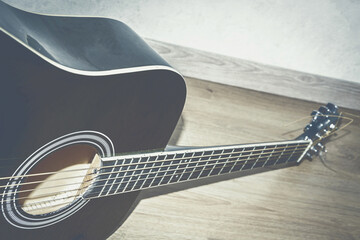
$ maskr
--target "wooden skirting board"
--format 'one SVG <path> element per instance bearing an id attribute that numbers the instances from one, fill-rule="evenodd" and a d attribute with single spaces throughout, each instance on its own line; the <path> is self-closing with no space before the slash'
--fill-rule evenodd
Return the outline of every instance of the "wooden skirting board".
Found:
<path id="1" fill-rule="evenodd" d="M 270 66 L 236 58 L 212 53 L 189 48 L 153 40 L 147 39 L 147 43 L 153 48 L 175 68 L 185 76 L 214 82 L 225 83 L 225 84 L 283 96 L 322 103 L 333 102 L 343 107 L 360 110 L 360 84 L 358 83 L 341 80 L 287 69 Z"/>

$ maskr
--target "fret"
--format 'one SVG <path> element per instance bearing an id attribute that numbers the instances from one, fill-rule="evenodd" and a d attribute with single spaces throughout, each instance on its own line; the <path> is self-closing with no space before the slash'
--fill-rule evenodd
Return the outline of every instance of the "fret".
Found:
<path id="1" fill-rule="evenodd" d="M 141 181 L 140 179 L 143 167 L 145 164 L 143 163 L 141 163 L 135 166 L 132 178 L 136 178 L 130 180 L 131 184 L 128 184 L 128 185 L 130 191 L 132 190 L 136 190 L 135 187 L 137 183 Z M 127 189 L 127 187 L 124 188 Z M 142 169 L 140 170 L 137 169 Z M 144 160 L 143 162 L 145 162 Z"/>
<path id="2" fill-rule="evenodd" d="M 219 165 L 220 171 L 219 169 L 218 175 L 223 174 L 224 169 L 229 160 L 232 161 L 234 160 L 231 157 L 231 153 L 235 150 L 233 149 L 227 149 L 222 152 L 226 154 L 220 158 L 224 158 L 226 159 L 222 159 L 220 162 L 222 166 L 220 167 Z"/>
<path id="3" fill-rule="evenodd" d="M 180 177 L 178 181 L 184 181 L 188 180 L 190 176 L 193 169 L 191 165 L 189 164 L 191 164 L 191 160 L 184 160 L 185 163 L 181 165 L 181 166 L 184 170 Z M 195 157 L 195 155 L 192 156 Z"/>
<path id="4" fill-rule="evenodd" d="M 290 156 L 287 161 L 287 163 L 292 162 L 298 160 L 294 158 L 292 157 L 297 155 L 295 154 L 294 156 L 294 154 L 297 150 L 299 146 L 299 144 L 297 144 L 294 149 L 294 150 Z"/>
<path id="5" fill-rule="evenodd" d="M 230 173 L 234 172 L 237 168 L 237 165 L 239 168 L 240 163 L 241 165 L 240 159 L 244 151 L 244 148 L 238 148 L 233 152 L 237 152 L 238 156 L 234 162 L 234 163 L 230 170 Z"/>
<path id="6" fill-rule="evenodd" d="M 219 150 L 217 151 L 211 151 L 213 154 L 213 156 L 208 157 L 207 160 L 204 165 L 204 169 L 203 167 L 202 172 L 203 175 L 198 175 L 205 177 L 212 176 L 213 171 L 216 167 L 219 162 L 220 158 L 222 158 L 222 155 L 224 150 Z"/>
<path id="7" fill-rule="evenodd" d="M 146 183 L 147 177 L 151 174 L 152 171 L 156 171 L 157 167 L 156 161 L 159 161 L 164 160 L 164 156 L 152 156 L 154 157 L 142 158 L 142 163 L 144 164 L 140 167 L 139 168 L 137 175 L 139 175 L 134 179 L 129 180 L 133 182 L 130 183 L 131 189 L 132 190 L 139 190 Z M 150 167 L 152 169 L 146 169 L 146 167 Z"/>
<path id="8" fill-rule="evenodd" d="M 240 155 L 240 153 L 237 153 L 235 148 L 233 148 L 229 157 L 225 163 L 223 167 L 220 172 L 220 174 L 232 173 L 231 172 L 231 171 L 235 165 Z"/>
<path id="9" fill-rule="evenodd" d="M 118 185 L 117 181 L 120 180 L 119 175 L 120 169 L 121 169 L 120 165 L 122 162 L 121 160 L 117 160 L 115 163 L 115 165 L 114 172 L 118 172 L 116 173 L 112 173 L 110 176 L 111 182 L 111 186 L 109 190 L 106 194 L 106 195 L 110 195 L 116 192 L 117 187 Z"/>
<path id="10" fill-rule="evenodd" d="M 258 164 L 258 168 L 259 167 L 263 168 L 267 166 L 267 164 L 272 158 L 272 157 L 276 158 L 276 147 L 274 146 L 269 147 L 267 146 L 264 150 L 264 156 L 261 161 L 261 164 Z"/>
<path id="11" fill-rule="evenodd" d="M 226 159 L 218 159 L 211 172 L 210 176 L 220 175 L 221 171 L 225 164 Z M 229 157 L 229 155 L 224 155 L 225 158 Z"/>
<path id="12" fill-rule="evenodd" d="M 116 189 L 116 192 L 121 192 L 121 189 L 125 187 L 126 185 L 126 181 L 129 181 L 132 174 L 132 172 L 131 171 L 127 171 L 129 170 L 129 166 L 127 165 L 128 166 L 123 166 L 120 170 L 123 172 L 119 173 L 119 175 L 121 178 L 121 180 L 120 180 Z"/>
<path id="13" fill-rule="evenodd" d="M 229 160 L 232 161 L 234 160 L 232 159 L 231 158 L 231 154 L 233 151 L 233 149 L 225 149 L 223 153 L 224 155 L 221 156 L 221 158 L 225 158 L 226 159 L 222 159 L 217 163 L 221 163 L 216 167 L 219 169 L 218 174 L 219 175 L 221 174 L 223 170 L 226 165 L 226 164 Z"/>
<path id="14" fill-rule="evenodd" d="M 127 191 L 131 191 L 133 188 L 133 183 L 137 181 L 138 180 L 138 176 L 131 176 L 129 180 L 128 180 L 126 184 L 124 184 L 123 188 L 123 192 Z"/>
<path id="15" fill-rule="evenodd" d="M 245 151 L 246 147 L 245 149 L 244 147 L 239 155 L 239 157 L 237 158 L 235 163 L 231 170 L 231 172 L 234 172 L 241 171 L 243 167 L 248 159 L 250 154 L 249 154 L 246 152 Z"/>
<path id="16" fill-rule="evenodd" d="M 257 147 L 256 150 L 259 150 L 260 154 L 259 152 L 259 155 L 250 169 L 253 169 L 255 167 L 260 167 L 258 166 L 264 164 L 260 161 L 262 158 L 263 153 L 264 155 L 264 150 L 266 146 L 259 146 L 261 147 Z M 261 153 L 260 151 L 261 149 Z"/>
<path id="17" fill-rule="evenodd" d="M 124 173 L 122 174 L 122 178 L 117 187 L 116 192 L 124 192 L 129 186 L 131 191 L 132 187 L 130 184 L 135 180 L 138 179 L 137 175 L 143 171 L 139 170 L 136 170 L 141 167 L 142 169 L 145 165 L 144 162 L 148 161 L 148 157 L 145 158 L 126 158 L 124 161 L 125 164 L 128 164 L 121 169 Z M 131 164 L 133 165 L 129 165 L 129 164 Z"/>
<path id="18" fill-rule="evenodd" d="M 129 181 L 131 177 L 132 173 L 132 172 L 126 170 L 129 170 L 129 166 L 123 166 L 125 167 L 121 168 L 122 171 L 126 171 L 128 172 L 124 172 L 118 175 L 120 175 L 121 176 L 121 180 L 120 180 L 116 189 L 116 191 L 117 193 L 122 191 L 126 185 L 127 181 Z"/>
<path id="19" fill-rule="evenodd" d="M 309 145 L 310 141 L 287 141 L 289 142 L 263 144 L 243 145 L 224 147 L 176 151 L 170 152 L 141 154 L 121 157 L 112 157 L 102 163 L 104 168 L 100 170 L 95 182 L 91 185 L 91 190 L 83 195 L 89 198 L 99 196 L 105 196 L 119 193 L 139 190 L 143 189 L 192 180 L 213 176 L 271 166 L 298 161 L 305 151 L 305 146 Z"/>
<path id="20" fill-rule="evenodd" d="M 158 172 L 155 177 L 153 183 L 152 182 L 151 187 L 159 186 L 161 180 L 165 174 L 165 172 Z"/>
<path id="21" fill-rule="evenodd" d="M 255 166 L 256 168 L 260 167 L 264 167 L 268 165 L 267 164 L 272 158 L 272 156 L 275 161 L 277 160 L 277 153 L 276 148 L 275 146 L 271 146 L 270 149 L 265 147 L 263 150 L 262 154 L 259 159 Z"/>
<path id="22" fill-rule="evenodd" d="M 272 166 L 275 165 L 278 159 L 278 157 L 282 154 L 279 154 L 279 150 L 276 149 L 279 148 L 279 145 L 275 145 L 273 148 L 273 150 L 271 154 L 268 159 L 264 165 L 264 167 Z"/>
<path id="23" fill-rule="evenodd" d="M 144 179 L 142 179 L 142 184 L 136 189 L 142 189 L 143 188 L 148 176 L 149 176 L 149 174 L 150 170 L 144 169 L 143 171 L 142 169 L 142 173 L 147 177 L 144 177 Z"/>
<path id="24" fill-rule="evenodd" d="M 101 196 L 106 195 L 109 190 L 111 187 L 111 183 L 110 176 L 113 171 L 114 173 L 114 167 L 110 167 L 115 165 L 111 164 L 112 163 L 104 163 L 103 162 L 104 166 L 109 166 L 109 168 L 102 168 L 100 172 L 105 175 L 101 175 L 105 178 L 101 181 L 103 185 L 103 187 L 101 189 L 100 193 L 99 191 L 99 196 Z M 107 173 L 109 174 L 104 174 Z"/>
<path id="25" fill-rule="evenodd" d="M 175 172 L 176 173 L 175 176 L 177 177 L 173 178 L 176 180 L 174 181 L 170 181 L 173 183 L 180 181 L 182 178 L 184 173 L 185 173 L 189 163 L 189 160 L 187 159 L 183 159 L 185 160 L 179 160 L 179 163 L 181 163 L 182 162 L 186 164 L 182 164 L 184 165 L 179 164 L 177 169 Z M 185 158 L 193 158 L 195 153 L 193 152 L 191 153 L 185 153 Z M 180 169 L 182 170 L 179 170 Z"/>
<path id="26" fill-rule="evenodd" d="M 121 184 L 124 180 L 125 173 L 120 171 L 124 170 L 124 167 L 119 167 L 119 169 L 114 182 L 114 187 L 109 191 L 109 195 L 111 195 L 115 193 L 119 192 L 119 188 Z M 122 160 L 119 160 L 119 164 L 121 164 Z"/>
<path id="27" fill-rule="evenodd" d="M 179 180 L 180 181 L 186 181 L 190 179 L 194 171 L 196 166 L 196 162 L 200 160 L 201 156 L 203 156 L 204 152 L 202 151 L 200 152 L 196 152 L 194 153 L 192 158 L 188 160 L 185 160 L 186 164 L 187 162 L 186 168 L 184 172 Z"/>
<path id="28" fill-rule="evenodd" d="M 281 153 L 276 162 L 275 165 L 279 165 L 280 164 L 285 163 L 288 158 L 289 151 L 288 153 L 290 146 L 289 148 L 288 144 L 287 144 L 283 146 L 280 145 L 280 147 L 283 147 L 283 151 L 282 149 Z"/>
<path id="29" fill-rule="evenodd" d="M 116 176 L 114 187 L 115 185 L 114 189 L 113 187 L 109 194 L 117 193 L 120 185 L 124 179 L 125 173 L 122 171 L 125 169 L 127 169 L 127 166 L 122 166 L 123 163 L 124 165 L 124 159 L 118 159 L 117 164 L 120 165 L 119 168 L 118 172 Z"/>
<path id="30" fill-rule="evenodd" d="M 256 147 L 251 147 L 253 148 L 246 148 L 246 151 L 250 151 L 250 152 L 247 157 L 247 159 L 243 166 L 242 165 L 241 171 L 249 169 L 251 169 L 251 168 L 255 162 L 256 159 L 253 158 L 254 152 L 256 152 Z"/>
<path id="31" fill-rule="evenodd" d="M 130 179 L 129 175 L 132 175 L 132 172 L 127 170 L 130 170 L 130 166 L 129 165 L 125 165 L 120 168 L 121 173 L 119 173 L 119 175 L 121 178 L 115 191 L 118 192 L 119 192 L 120 188 L 124 186 L 124 182 L 125 182 L 129 179 Z M 122 162 L 124 164 L 127 162 L 126 159 L 123 159 Z"/>
<path id="32" fill-rule="evenodd" d="M 280 155 L 276 161 L 274 165 L 280 164 L 285 162 L 286 154 L 286 150 L 288 146 L 288 144 L 284 145 L 280 145 L 280 147 L 283 149 L 280 154 Z"/>
<path id="33" fill-rule="evenodd" d="M 177 160 L 177 161 L 173 163 L 177 164 L 174 169 L 174 175 L 170 178 L 169 182 L 172 183 L 174 183 L 178 181 L 179 179 L 178 171 L 181 165 L 180 166 L 181 160 Z M 188 154 L 190 153 L 186 153 L 185 152 L 184 157 L 192 157 L 193 154 L 192 153 Z M 183 170 L 182 173 L 184 172 Z M 185 168 L 184 169 L 185 171 Z"/>
<path id="34" fill-rule="evenodd" d="M 130 165 L 125 165 L 119 170 L 123 172 L 118 174 L 121 176 L 122 176 L 121 179 L 117 185 L 116 190 L 117 193 L 120 187 L 126 187 L 126 184 L 121 184 L 123 183 L 130 180 L 135 173 L 136 175 L 136 168 L 134 165 L 128 166 Z M 140 163 L 140 158 L 127 158 L 123 160 L 124 165 L 125 164 L 134 164 L 138 163 L 140 166 L 139 161 Z"/>
<path id="35" fill-rule="evenodd" d="M 207 176 L 212 176 L 217 175 L 217 173 L 213 171 L 216 169 L 217 164 L 219 161 L 219 160 L 224 153 L 224 149 L 222 150 L 221 151 L 220 155 L 209 158 L 212 160 L 209 161 L 209 165 L 212 165 L 212 167 L 210 171 L 209 170 L 209 175 Z"/>
<path id="36" fill-rule="evenodd" d="M 154 180 L 154 176 L 155 178 L 156 173 L 151 173 L 151 171 L 149 171 L 146 176 L 145 179 L 144 183 L 143 184 L 143 188 L 147 188 L 151 186 L 151 185 Z"/>
<path id="37" fill-rule="evenodd" d="M 159 163 L 154 163 L 154 166 L 159 168 L 152 168 L 150 172 L 150 173 L 153 177 L 153 178 L 149 186 L 150 187 L 158 186 L 159 185 L 159 181 L 157 181 L 157 178 L 159 178 L 161 179 L 164 174 L 164 172 L 161 172 L 159 171 L 160 167 L 164 162 L 157 162 Z M 173 154 L 169 154 L 163 159 L 170 160 L 168 159 L 172 159 L 176 156 Z M 171 164 L 171 161 L 170 162 Z"/>
<path id="38" fill-rule="evenodd" d="M 271 148 L 269 149 L 271 150 L 266 150 L 268 154 L 269 154 L 267 158 L 264 162 L 262 166 L 263 167 L 267 166 L 268 161 L 273 157 L 274 152 L 276 148 L 276 146 Z"/>
<path id="39" fill-rule="evenodd" d="M 155 169 L 151 169 L 149 175 L 150 177 L 151 175 L 151 180 L 149 184 L 149 187 L 152 187 L 157 186 L 153 184 L 156 183 L 155 180 L 158 174 Z"/>
<path id="40" fill-rule="evenodd" d="M 190 176 L 188 180 L 191 180 L 200 178 L 200 175 L 201 173 L 204 169 L 206 164 L 210 157 L 208 155 L 213 151 L 204 151 L 199 158 L 196 158 L 192 161 L 196 162 L 194 165 L 194 167 Z"/>
<path id="41" fill-rule="evenodd" d="M 128 185 L 124 188 L 124 191 L 128 191 L 139 190 L 140 188 L 140 186 L 142 186 L 145 180 L 143 176 L 145 176 L 142 167 L 137 167 L 141 169 L 142 170 L 137 170 L 135 171 L 133 177 L 128 181 L 130 181 Z"/>
<path id="42" fill-rule="evenodd" d="M 175 173 L 174 168 L 178 167 L 176 166 L 171 166 L 171 164 L 169 164 L 168 168 L 167 166 L 167 171 L 164 173 L 166 173 L 159 183 L 159 185 L 163 185 L 169 183 L 172 177 L 172 175 L 168 175 L 172 172 Z M 180 154 L 176 154 L 174 158 L 177 159 L 182 158 L 184 157 L 184 153 Z M 180 162 L 180 160 L 174 160 L 170 163 L 177 164 L 181 163 Z"/>
<path id="43" fill-rule="evenodd" d="M 198 177 L 201 178 L 202 178 L 206 177 L 210 175 L 210 171 L 208 169 L 208 165 L 209 165 L 212 158 L 215 157 L 215 158 L 218 156 L 211 156 L 218 153 L 215 152 L 217 151 L 208 151 L 204 153 L 203 156 L 205 155 L 209 156 L 205 159 L 204 157 L 203 168 L 200 173 Z M 218 158 L 220 157 L 219 155 Z M 220 152 L 221 154 L 221 151 Z"/>
<path id="44" fill-rule="evenodd" d="M 169 174 L 172 170 L 173 172 L 174 166 L 175 168 L 177 163 L 178 165 L 180 162 L 180 160 L 175 160 L 176 159 L 183 158 L 184 153 L 179 154 L 175 154 L 174 158 L 173 156 L 174 161 L 173 159 L 169 164 L 159 170 L 164 171 L 164 176 L 159 180 L 158 185 L 162 185 L 166 184 L 170 181 L 171 177 Z"/>

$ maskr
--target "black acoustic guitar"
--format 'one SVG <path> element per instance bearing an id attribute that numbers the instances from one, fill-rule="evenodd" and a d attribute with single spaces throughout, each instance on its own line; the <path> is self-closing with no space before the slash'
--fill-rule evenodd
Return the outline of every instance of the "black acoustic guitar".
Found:
<path id="1" fill-rule="evenodd" d="M 103 18 L 49 16 L 30 13 L 16 9 L 0 1 L 0 69 L 1 73 L 0 102 L 0 194 L 1 199 L 0 230 L 2 239 L 105 239 L 122 224 L 133 209 L 140 190 L 236 172 L 282 165 L 290 166 L 300 163 L 303 158 L 321 150 L 321 142 L 338 127 L 339 111 L 335 105 L 329 104 L 313 112 L 313 119 L 297 139 L 288 141 L 199 148 L 183 148 L 167 149 L 167 144 L 181 114 L 186 96 L 186 88 L 182 76 L 167 63 L 127 26 L 121 22 Z"/>

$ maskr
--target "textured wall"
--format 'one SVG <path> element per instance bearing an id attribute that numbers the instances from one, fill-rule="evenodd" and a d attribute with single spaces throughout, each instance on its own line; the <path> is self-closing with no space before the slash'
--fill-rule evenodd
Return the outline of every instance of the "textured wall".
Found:
<path id="1" fill-rule="evenodd" d="M 171 1 L 161 0 L 70 0 L 5 0 L 13 5 L 27 10 L 45 13 L 81 15 L 100 15 L 115 18 L 123 21 L 129 25 L 142 36 L 163 41 L 258 62 L 341 79 L 360 82 L 360 0 L 304 0 L 300 1 L 274 0 L 175 0 Z"/>

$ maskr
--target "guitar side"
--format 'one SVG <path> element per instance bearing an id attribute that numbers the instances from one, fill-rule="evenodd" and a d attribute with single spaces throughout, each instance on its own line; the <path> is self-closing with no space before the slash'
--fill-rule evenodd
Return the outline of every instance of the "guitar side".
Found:
<path id="1" fill-rule="evenodd" d="M 156 53 L 142 45 L 138 48 L 138 40 L 124 42 L 119 40 L 118 44 L 124 47 L 129 44 L 132 49 L 138 49 L 137 57 L 147 56 L 145 62 L 135 65 L 136 59 L 128 59 L 127 63 L 123 63 L 124 68 L 131 69 L 126 72 L 121 72 L 121 61 L 117 63 L 119 71 L 99 75 L 99 71 L 114 69 L 114 63 L 108 65 L 101 59 L 91 59 L 92 66 L 84 63 L 80 58 L 78 68 L 84 68 L 80 71 L 68 71 L 65 61 L 43 49 L 30 49 L 22 45 L 22 40 L 0 31 L 0 67 L 2 75 L 0 94 L 0 109 L 1 113 L 0 128 L 0 139 L 1 177 L 11 176 L 23 161 L 35 151 L 53 140 L 71 133 L 82 132 L 90 130 L 107 136 L 111 141 L 115 154 L 127 152 L 157 150 L 164 149 L 174 129 L 182 111 L 186 94 L 186 88 L 183 78 L 169 67 Z M 31 230 L 14 226 L 1 215 L 0 220 L 0 229 L 6 239 L 104 239 L 119 227 L 136 205 L 139 191 L 92 200 L 72 215 L 55 224 Z M 102 24 L 114 27 L 115 21 L 104 19 Z M 131 36 L 121 38 L 121 40 L 134 38 L 133 32 L 128 32 Z M 6 185 L 6 180 L 1 180 L 1 185 Z M 49 61 L 44 60 L 41 56 L 45 56 Z M 63 21 L 72 21 L 69 17 Z M 69 66 L 75 59 L 70 59 Z M 61 64 L 65 69 L 58 68 Z M 70 48 L 65 52 L 71 52 Z M 49 56 L 43 55 L 47 52 Z"/>

